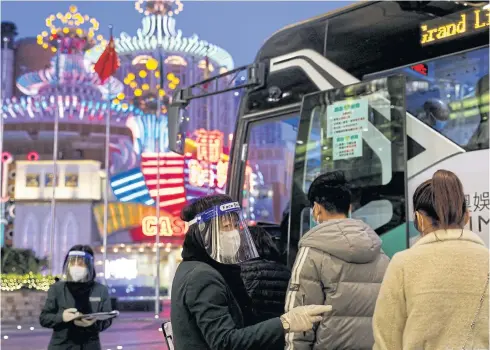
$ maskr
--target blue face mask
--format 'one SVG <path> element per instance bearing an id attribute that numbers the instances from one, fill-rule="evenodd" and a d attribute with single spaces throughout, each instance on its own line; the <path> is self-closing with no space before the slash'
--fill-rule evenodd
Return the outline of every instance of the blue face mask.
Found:
<path id="1" fill-rule="evenodd" d="M 447 123 L 447 121 L 443 121 L 437 120 L 435 122 L 434 129 L 438 131 L 442 131 L 445 127 Z"/>
<path id="2" fill-rule="evenodd" d="M 315 220 L 313 212 L 313 210 L 314 209 L 310 208 L 309 226 L 310 230 L 311 229 L 318 225 L 318 224 Z"/>

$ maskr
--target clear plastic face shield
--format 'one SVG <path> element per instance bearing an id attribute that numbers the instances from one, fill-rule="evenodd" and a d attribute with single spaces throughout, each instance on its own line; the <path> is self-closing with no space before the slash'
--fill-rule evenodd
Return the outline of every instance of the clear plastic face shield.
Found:
<path id="1" fill-rule="evenodd" d="M 80 283 L 92 281 L 95 278 L 94 273 L 94 264 L 93 257 L 89 253 L 81 251 L 70 251 L 67 258 L 64 266 L 64 270 L 63 274 L 67 282 L 78 282 Z"/>
<path id="2" fill-rule="evenodd" d="M 196 225 L 199 230 L 204 247 L 211 258 L 220 263 L 227 264 L 235 264 L 259 257 L 246 223 L 242 216 L 240 205 L 236 202 L 231 202 L 214 207 L 196 216 L 193 220 L 189 222 L 189 226 Z"/>

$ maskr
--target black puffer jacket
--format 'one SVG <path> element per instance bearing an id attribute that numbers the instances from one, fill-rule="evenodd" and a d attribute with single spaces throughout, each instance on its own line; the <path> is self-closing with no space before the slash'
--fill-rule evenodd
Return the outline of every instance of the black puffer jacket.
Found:
<path id="1" fill-rule="evenodd" d="M 277 262 L 261 259 L 255 259 L 241 263 L 241 275 L 246 289 L 252 301 L 252 305 L 256 315 L 258 322 L 281 316 L 284 312 L 286 294 L 291 274 L 290 269 L 286 266 Z"/>
<path id="2" fill-rule="evenodd" d="M 278 317 L 259 324 L 253 324 L 256 318 L 250 312 L 247 305 L 250 301 L 240 277 L 239 266 L 221 264 L 211 259 L 202 245 L 199 231 L 191 226 L 186 235 L 182 253 L 183 261 L 177 269 L 172 285 L 171 316 L 175 350 L 244 350 L 267 349 L 284 349 L 285 342 L 284 331 L 281 321 Z"/>

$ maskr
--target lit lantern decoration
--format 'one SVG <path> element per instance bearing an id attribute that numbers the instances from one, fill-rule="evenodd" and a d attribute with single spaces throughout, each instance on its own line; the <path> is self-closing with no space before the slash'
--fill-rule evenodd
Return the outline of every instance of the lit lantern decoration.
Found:
<path id="1" fill-rule="evenodd" d="M 39 159 L 39 154 L 37 152 L 33 151 L 32 151 L 28 153 L 27 158 L 28 161 L 38 161 Z"/>
<path id="2" fill-rule="evenodd" d="M 95 18 L 79 13 L 77 7 L 72 5 L 65 14 L 59 13 L 56 15 L 52 14 L 45 19 L 47 30 L 42 31 L 37 37 L 37 43 L 45 49 L 55 52 L 59 49 L 68 54 L 89 50 L 95 46 L 97 52 L 108 43 L 101 34 L 95 35 L 99 28 L 99 23 Z M 58 21 L 58 25 L 54 24 Z"/>
<path id="3" fill-rule="evenodd" d="M 158 60 L 148 55 L 139 55 L 131 61 L 136 70 L 136 74 L 131 72 L 126 75 L 123 80 L 124 84 L 130 88 L 133 92 L 133 98 L 129 101 L 145 113 L 150 114 L 156 114 L 157 106 L 159 96 L 161 99 L 161 113 L 166 114 L 170 98 L 167 93 L 164 86 L 160 86 L 160 72 Z M 174 91 L 180 83 L 180 79 L 173 73 L 169 73 L 166 77 L 167 82 L 167 88 Z M 117 96 L 118 103 L 129 97 L 122 94 Z"/>

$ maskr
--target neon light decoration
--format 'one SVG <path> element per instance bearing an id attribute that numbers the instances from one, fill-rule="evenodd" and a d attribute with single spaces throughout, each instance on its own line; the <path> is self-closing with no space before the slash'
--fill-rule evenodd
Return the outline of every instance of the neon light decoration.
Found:
<path id="1" fill-rule="evenodd" d="M 223 133 L 219 131 L 207 131 L 203 129 L 198 129 L 193 136 L 195 140 L 194 152 L 190 152 L 186 153 L 186 163 L 185 178 L 187 186 L 187 190 L 188 199 L 196 198 L 208 193 L 210 188 L 213 192 L 220 193 L 224 193 L 227 178 L 228 158 L 224 153 L 223 140 Z"/>
<path id="2" fill-rule="evenodd" d="M 184 185 L 184 157 L 174 153 L 161 153 L 159 158 L 160 162 L 160 207 L 165 209 L 174 215 L 178 215 L 186 203 L 186 193 Z M 158 161 L 156 153 L 143 153 L 141 165 L 146 184 L 150 192 L 150 195 L 156 202 L 157 198 L 157 187 Z"/>
<path id="3" fill-rule="evenodd" d="M 141 159 L 140 154 L 134 151 L 133 145 L 133 141 L 125 138 L 119 138 L 117 144 L 111 143 L 110 146 L 110 175 L 118 174 L 134 168 L 139 167 Z"/>
<path id="4" fill-rule="evenodd" d="M 135 3 L 135 9 L 139 12 L 148 15 L 151 13 L 158 13 L 165 14 L 171 17 L 174 15 L 178 15 L 183 9 L 183 3 L 179 0 L 164 1 L 160 0 L 152 1 L 147 1 L 146 10 L 143 5 L 145 0 L 137 0 Z"/>
<path id="5" fill-rule="evenodd" d="M 152 205 L 156 202 L 150 197 L 150 193 L 145 183 L 145 180 L 143 174 L 139 168 L 135 168 L 119 174 L 115 175 L 110 178 L 110 183 L 113 193 L 120 202 L 130 202 L 139 203 L 147 205 Z"/>
<path id="6" fill-rule="evenodd" d="M 166 64 L 178 66 L 187 66 L 187 63 L 185 59 L 180 56 L 172 55 L 166 58 L 164 62 Z"/>
<path id="7" fill-rule="evenodd" d="M 148 216 L 155 215 L 155 208 L 141 204 L 135 203 L 131 203 L 111 202 L 108 206 L 108 227 L 107 232 L 108 236 L 123 229 L 133 228 L 141 226 L 141 223 L 144 217 Z M 104 204 L 98 204 L 93 207 L 94 216 L 99 232 L 102 238 L 103 230 Z"/>
<path id="8" fill-rule="evenodd" d="M 81 52 L 98 45 L 105 46 L 107 42 L 102 35 L 95 35 L 99 28 L 99 22 L 94 18 L 87 15 L 80 14 L 76 6 L 72 5 L 65 14 L 59 13 L 56 15 L 52 14 L 45 19 L 47 29 L 37 36 L 37 43 L 45 49 L 55 52 L 59 49 L 64 53 L 70 54 L 76 52 Z M 54 25 L 58 21 L 60 26 Z"/>
<path id="9" fill-rule="evenodd" d="M 112 76 L 104 85 L 100 85 L 100 80 L 97 74 L 91 68 L 87 66 L 82 55 L 76 54 L 60 55 L 59 70 L 59 77 L 56 76 L 57 56 L 51 57 L 51 66 L 46 69 L 27 73 L 18 78 L 17 82 L 17 86 L 22 93 L 29 96 L 33 96 L 39 94 L 52 94 L 57 85 L 61 85 L 59 92 L 63 94 L 70 93 L 81 97 L 98 98 L 108 99 L 109 83 L 112 97 L 123 91 L 123 84 Z"/>
<path id="10" fill-rule="evenodd" d="M 8 189 L 9 187 L 10 169 L 11 171 L 10 166 L 13 162 L 13 156 L 8 152 L 3 152 L 1 158 L 2 164 L 3 162 L 1 169 L 2 169 L 1 178 L 1 203 L 3 203 L 7 202 L 10 198 Z M 14 173 L 15 175 L 15 170 Z"/>
<path id="11" fill-rule="evenodd" d="M 19 77 L 17 81 L 17 88 L 28 97 L 7 99 L 3 101 L 2 114 L 7 123 L 12 122 L 32 122 L 32 120 L 49 122 L 54 121 L 56 111 L 62 123 L 86 124 L 97 123 L 104 124 L 108 109 L 112 110 L 113 123 L 120 126 L 124 126 L 127 118 L 133 115 L 145 115 L 142 111 L 127 104 L 111 104 L 106 101 L 109 97 L 109 89 L 114 97 L 123 91 L 124 85 L 118 79 L 111 77 L 105 84 L 101 85 L 97 74 L 93 70 L 91 63 L 85 60 L 82 51 L 90 47 L 79 43 L 94 37 L 98 24 L 95 19 L 87 18 L 78 13 L 76 7 L 72 6 L 66 14 L 58 14 L 57 18 L 69 27 L 60 29 L 55 27 L 53 23 L 53 15 L 45 19 L 49 30 L 55 32 L 56 39 L 49 39 L 46 33 L 41 33 L 41 37 L 51 41 L 62 40 L 63 53 L 52 57 L 51 64 L 49 68 L 27 73 Z M 93 26 L 86 30 L 77 26 L 88 21 Z M 42 46 L 48 45 L 43 40 Z M 100 43 L 104 43 L 101 38 Z"/>
<path id="12" fill-rule="evenodd" d="M 176 30 L 176 22 L 173 16 L 179 12 L 181 12 L 183 7 L 179 9 L 178 4 L 181 1 L 161 1 L 146 1 L 146 10 L 142 10 L 147 14 L 142 20 L 142 27 L 138 29 L 136 36 L 131 36 L 124 32 L 120 34 L 120 37 L 115 39 L 116 49 L 118 54 L 122 55 L 138 53 L 142 53 L 159 49 L 163 50 L 166 54 L 187 55 L 203 59 L 206 55 L 219 67 L 224 67 L 229 70 L 233 69 L 234 65 L 231 55 L 225 50 L 204 40 L 200 40 L 196 33 L 190 37 L 184 37 L 181 30 Z M 100 51 L 91 50 L 87 54 L 94 63 L 100 55 Z M 140 8 L 143 9 L 143 1 L 138 1 Z"/>
<path id="13" fill-rule="evenodd" d="M 161 107 L 161 113 L 167 113 L 167 108 L 170 98 L 165 89 L 175 90 L 180 82 L 180 79 L 172 72 L 166 75 L 167 86 L 160 86 L 160 75 L 159 62 L 154 58 L 150 56 L 139 56 L 133 60 L 132 64 L 137 70 L 137 74 L 130 72 L 125 76 L 123 81 L 133 97 L 129 97 L 132 103 L 145 113 L 155 114 L 158 106 L 158 96 L 160 96 L 162 104 Z M 122 103 L 127 96 L 123 93 L 119 93 L 113 103 Z"/>
<path id="14" fill-rule="evenodd" d="M 57 103 L 54 96 L 46 96 L 26 97 L 7 99 L 3 103 L 1 112 L 6 123 L 33 122 L 54 122 L 56 109 L 59 111 L 60 122 L 64 123 L 85 124 L 101 124 L 105 125 L 105 120 L 109 106 L 112 111 L 112 120 L 111 125 L 125 127 L 127 117 L 143 115 L 145 114 L 133 106 L 128 106 L 126 109 L 119 105 L 111 104 L 100 100 L 84 99 L 76 95 L 59 96 Z"/>
<path id="15" fill-rule="evenodd" d="M 141 155 L 141 170 L 137 168 L 111 177 L 111 186 L 115 195 L 120 201 L 129 202 L 136 202 L 141 204 L 117 203 L 121 206 L 115 204 L 110 207 L 111 216 L 115 222 L 110 224 L 110 232 L 129 230 L 134 241 L 145 240 L 155 235 L 159 226 L 161 235 L 171 240 L 178 239 L 180 234 L 184 234 L 186 229 L 185 223 L 178 219 L 178 215 L 189 199 L 212 193 L 224 193 L 227 180 L 227 173 L 229 157 L 225 154 L 227 150 L 223 147 L 223 133 L 215 130 L 210 132 L 200 129 L 194 135 L 195 141 L 190 138 L 186 139 L 185 156 L 168 152 L 159 154 L 160 164 L 157 161 L 157 154 L 153 152 L 146 152 Z M 260 184 L 261 175 L 259 171 L 247 165 L 246 169 L 244 189 L 245 193 L 257 194 L 257 188 Z M 128 204 L 134 208 L 137 204 L 140 212 L 144 206 L 154 214 L 140 215 L 141 221 L 137 225 L 125 208 Z M 160 165 L 160 199 L 161 215 L 160 222 L 157 224 L 154 205 L 157 199 L 157 183 L 158 165 Z M 249 210 L 247 217 L 254 218 L 253 210 Z M 98 219 L 102 225 L 102 216 Z M 126 224 L 121 216 L 125 216 Z M 208 164 L 211 170 L 208 172 Z"/>
<path id="16" fill-rule="evenodd" d="M 152 228 L 157 226 L 156 213 L 156 208 L 134 203 L 118 203 L 109 203 L 108 210 L 108 229 L 107 233 L 109 237 L 116 232 L 123 230 L 129 230 L 133 242 L 153 241 L 157 230 Z M 178 217 L 173 215 L 165 210 L 161 209 L 160 212 L 160 235 L 162 236 L 161 243 L 165 243 L 182 244 L 187 227 L 185 223 Z M 93 211 L 101 238 L 103 233 L 103 222 L 104 204 L 95 205 Z M 167 223 L 170 222 L 171 236 L 169 233 Z M 141 226 L 144 221 L 145 223 L 144 227 Z M 167 232 L 164 236 L 163 232 Z"/>
<path id="17" fill-rule="evenodd" d="M 168 149 L 168 129 L 167 127 L 168 123 L 167 116 L 163 115 L 158 120 L 153 114 L 147 114 L 141 116 L 128 118 L 126 125 L 131 131 L 133 136 L 133 149 L 139 154 L 147 152 L 156 152 L 157 148 L 156 147 L 158 139 L 160 141 L 159 150 L 165 153 Z"/>
<path id="18" fill-rule="evenodd" d="M 33 151 L 32 151 L 30 152 L 29 152 L 26 158 L 29 161 L 35 161 L 39 160 L 39 154 L 37 152 Z"/>
<path id="19" fill-rule="evenodd" d="M 188 228 L 188 224 L 184 222 L 184 226 L 178 226 L 173 223 L 171 217 L 167 216 L 160 216 L 159 220 L 156 216 L 145 216 L 142 221 L 142 230 L 143 234 L 149 237 L 156 236 L 157 232 L 159 232 L 160 236 L 164 236 L 183 235 L 187 232 Z"/>
<path id="20" fill-rule="evenodd" d="M 2 155 L 2 159 L 1 157 L 2 162 L 7 164 L 11 162 L 12 162 L 13 158 L 14 157 L 10 154 L 12 153 L 7 152 L 3 152 Z"/>

